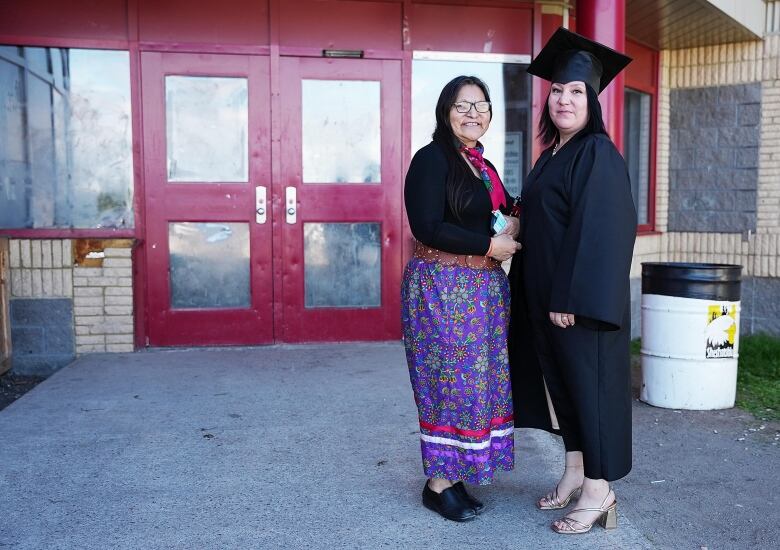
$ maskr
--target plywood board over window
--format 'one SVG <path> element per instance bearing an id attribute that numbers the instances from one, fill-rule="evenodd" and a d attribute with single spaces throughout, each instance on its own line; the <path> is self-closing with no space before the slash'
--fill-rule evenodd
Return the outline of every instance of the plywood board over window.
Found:
<path id="1" fill-rule="evenodd" d="M 10 329 L 9 306 L 10 267 L 9 254 L 9 240 L 0 238 L 0 375 L 9 370 L 11 366 L 11 340 Z"/>

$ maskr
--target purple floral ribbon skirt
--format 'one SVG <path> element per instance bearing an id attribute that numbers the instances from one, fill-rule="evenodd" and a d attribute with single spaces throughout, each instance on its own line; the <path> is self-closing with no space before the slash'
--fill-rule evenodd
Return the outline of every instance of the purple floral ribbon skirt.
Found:
<path id="1" fill-rule="evenodd" d="M 509 287 L 507 278 L 502 268 L 480 269 L 458 266 L 445 266 L 437 262 L 413 258 L 406 267 L 401 290 L 402 324 L 409 372 L 419 416 L 423 467 L 426 476 L 483 485 L 491 483 L 495 470 L 512 470 L 514 461 L 513 413 L 507 349 L 507 331 L 509 319 Z"/>

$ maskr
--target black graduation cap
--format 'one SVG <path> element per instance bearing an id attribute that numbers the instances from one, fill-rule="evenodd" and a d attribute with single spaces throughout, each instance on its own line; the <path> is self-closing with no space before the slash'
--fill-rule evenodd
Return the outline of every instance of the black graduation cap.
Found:
<path id="1" fill-rule="evenodd" d="M 582 81 L 591 86 L 597 94 L 604 90 L 617 74 L 631 62 L 631 58 L 597 42 L 560 27 L 551 37 L 527 69 L 529 73 L 549 81 L 564 84 L 573 81 Z"/>

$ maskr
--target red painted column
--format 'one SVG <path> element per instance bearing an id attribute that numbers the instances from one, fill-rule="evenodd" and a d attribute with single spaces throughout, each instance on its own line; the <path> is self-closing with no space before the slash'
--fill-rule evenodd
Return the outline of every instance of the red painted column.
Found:
<path id="1" fill-rule="evenodd" d="M 537 56 L 548 40 L 564 22 L 561 5 L 561 13 L 544 12 L 540 3 L 534 3 L 534 12 L 533 57 Z M 539 120 L 549 93 L 550 83 L 542 79 L 533 77 L 532 82 L 532 118 L 533 122 L 532 135 L 536 138 Z M 535 163 L 544 148 L 538 139 L 532 139 L 532 150 L 531 167 Z"/>
<path id="2" fill-rule="evenodd" d="M 578 33 L 612 48 L 620 52 L 625 52 L 625 0 L 576 0 L 576 24 Z M 622 152 L 623 146 L 624 76 L 621 72 L 600 96 L 604 120 L 608 131 L 618 149 Z"/>

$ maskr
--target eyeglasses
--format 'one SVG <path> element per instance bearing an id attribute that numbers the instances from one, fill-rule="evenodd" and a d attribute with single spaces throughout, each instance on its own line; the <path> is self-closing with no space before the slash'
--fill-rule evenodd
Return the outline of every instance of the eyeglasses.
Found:
<path id="1" fill-rule="evenodd" d="M 491 103 L 492 102 L 486 101 L 471 102 L 467 101 L 460 101 L 453 104 L 453 105 L 458 113 L 468 113 L 473 106 L 478 113 L 486 113 L 490 111 Z"/>

